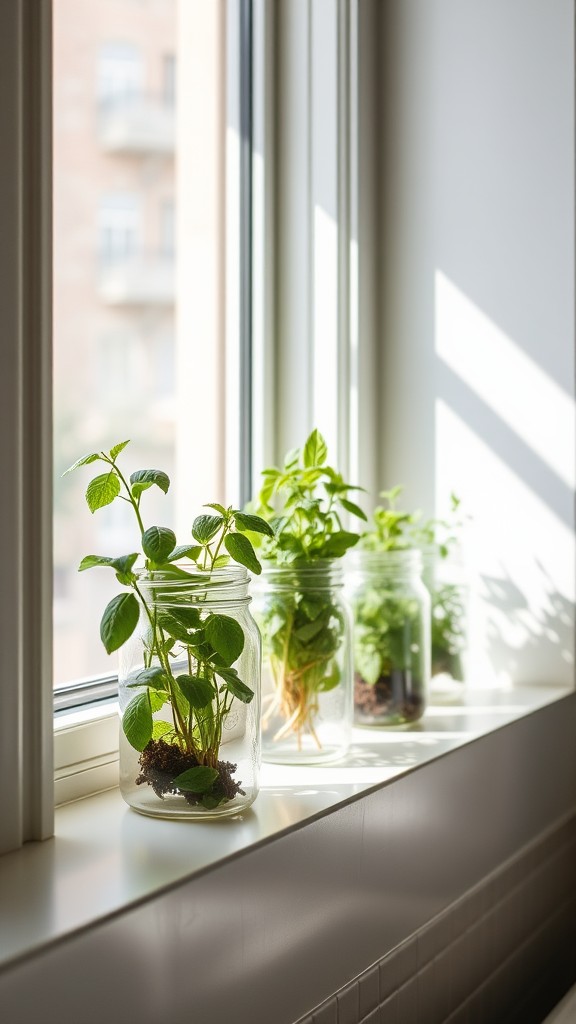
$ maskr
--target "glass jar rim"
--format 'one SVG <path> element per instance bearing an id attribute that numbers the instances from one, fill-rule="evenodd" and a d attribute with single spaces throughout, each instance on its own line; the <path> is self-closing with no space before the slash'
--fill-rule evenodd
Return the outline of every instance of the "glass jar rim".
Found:
<path id="1" fill-rule="evenodd" d="M 139 586 L 146 590 L 161 595 L 164 601 L 172 596 L 176 602 L 186 597 L 195 597 L 212 601 L 250 601 L 247 591 L 249 576 L 247 569 L 238 563 L 204 571 L 180 561 L 170 564 L 175 571 L 173 576 L 168 569 L 141 570 L 136 573 Z"/>
<path id="2" fill-rule="evenodd" d="M 423 560 L 422 551 L 416 547 L 397 549 L 386 551 L 375 551 L 363 549 L 355 549 L 346 556 L 348 565 L 351 571 L 365 570 L 379 572 L 414 572 L 420 574 L 423 569 Z"/>
<path id="3" fill-rule="evenodd" d="M 262 561 L 262 575 L 252 577 L 258 587 L 258 580 L 262 583 L 292 590 L 296 587 L 300 589 L 331 589 L 343 587 L 344 568 L 342 564 L 342 559 L 324 559 L 313 562 L 300 563 L 296 562 L 279 565 L 273 562 Z"/>

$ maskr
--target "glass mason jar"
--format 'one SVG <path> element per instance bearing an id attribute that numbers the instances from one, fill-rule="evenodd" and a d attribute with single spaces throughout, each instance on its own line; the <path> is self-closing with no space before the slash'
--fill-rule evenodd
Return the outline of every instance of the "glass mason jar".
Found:
<path id="1" fill-rule="evenodd" d="M 354 694 L 355 722 L 360 725 L 381 726 L 403 725 L 417 721 L 425 711 L 430 675 L 430 596 L 422 580 L 422 557 L 420 551 L 411 549 L 385 552 L 356 551 L 347 556 L 348 584 L 354 615 Z"/>
<path id="2" fill-rule="evenodd" d="M 433 688 L 439 690 L 444 684 L 461 683 L 465 682 L 465 666 L 464 661 L 468 628 L 469 583 L 461 560 L 455 556 L 441 557 L 435 549 L 425 548 L 423 552 L 423 580 L 431 595 L 431 671 Z"/>
<path id="3" fill-rule="evenodd" d="M 263 647 L 262 696 L 262 732 L 264 760 L 283 763 L 320 763 L 341 758 L 346 752 L 350 743 L 353 712 L 352 697 L 351 620 L 349 608 L 343 597 L 343 576 L 341 566 L 330 560 L 307 566 L 264 567 L 261 577 L 254 581 L 254 613 L 262 634 Z"/>
<path id="4" fill-rule="evenodd" d="M 120 789 L 127 804 L 144 814 L 168 818 L 208 819 L 236 814 L 250 806 L 257 796 L 260 759 L 260 635 L 249 610 L 248 575 L 244 567 L 235 565 L 205 573 L 176 565 L 170 572 L 158 571 L 142 574 L 138 583 L 141 605 L 140 625 L 120 651 L 119 700 L 121 718 L 120 741 Z"/>

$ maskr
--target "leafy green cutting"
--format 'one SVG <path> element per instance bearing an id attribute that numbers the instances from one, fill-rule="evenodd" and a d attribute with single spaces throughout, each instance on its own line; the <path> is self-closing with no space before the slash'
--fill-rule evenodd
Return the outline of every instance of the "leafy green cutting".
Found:
<path id="1" fill-rule="evenodd" d="M 406 640 L 419 634 L 419 608 L 416 599 L 400 595 L 396 584 L 384 576 L 361 588 L 354 601 L 355 630 L 354 635 L 355 670 L 361 681 L 371 686 L 384 679 L 389 679 L 393 671 L 411 669 L 414 658 L 411 642 Z M 406 551 L 414 547 L 412 532 L 417 521 L 417 515 L 397 509 L 396 503 L 402 491 L 401 485 L 380 493 L 385 503 L 374 508 L 372 528 L 361 536 L 360 547 L 365 551 L 387 553 Z"/>
<path id="2" fill-rule="evenodd" d="M 66 473 L 100 461 L 106 468 L 87 485 L 86 500 L 92 513 L 118 499 L 130 504 L 139 528 L 141 550 L 118 556 L 87 555 L 81 562 L 79 572 L 101 566 L 113 570 L 123 590 L 106 605 L 100 625 L 100 636 L 108 654 L 118 650 L 133 635 L 143 611 L 147 625 L 143 641 L 143 666 L 126 684 L 135 692 L 123 715 L 122 726 L 129 743 L 148 759 L 157 743 L 173 748 L 170 760 L 176 764 L 181 755 L 193 766 L 176 776 L 164 790 L 185 795 L 186 799 L 212 809 L 239 792 L 238 784 L 226 785 L 219 756 L 223 725 L 235 700 L 250 704 L 255 693 L 240 678 L 234 665 L 244 650 L 245 637 L 241 625 L 230 616 L 203 609 L 191 600 L 184 587 L 175 586 L 163 602 L 162 587 L 146 586 L 152 581 L 199 584 L 203 594 L 210 590 L 210 573 L 234 560 L 258 574 L 262 568 L 247 533 L 272 539 L 273 528 L 261 517 L 215 503 L 207 506 L 211 511 L 193 520 L 190 543 L 178 546 L 174 532 L 165 526 L 145 526 L 141 514 L 142 495 L 154 485 L 166 494 L 171 482 L 163 471 L 152 469 L 138 470 L 127 480 L 116 460 L 129 442 L 125 440 L 107 452 L 92 453 L 79 459 Z M 168 704 L 172 721 L 154 721 L 154 713 Z"/>
<path id="3" fill-rule="evenodd" d="M 466 608 L 463 587 L 457 583 L 442 580 L 438 567 L 450 557 L 458 543 L 459 535 L 465 521 L 460 500 L 453 492 L 450 496 L 450 510 L 447 518 L 431 518 L 421 524 L 417 523 L 412 532 L 413 542 L 425 550 L 424 580 L 431 594 L 432 605 L 431 636 L 432 676 L 445 671 L 456 680 L 463 680 L 462 654 L 466 639 Z"/>
<path id="4" fill-rule="evenodd" d="M 271 533 L 256 538 L 260 556 L 266 564 L 286 571 L 281 588 L 271 590 L 261 622 L 265 649 L 275 686 L 262 715 L 264 728 L 278 715 L 283 722 L 273 738 L 278 741 L 291 734 L 296 736 L 299 750 L 304 735 L 309 734 L 320 749 L 321 745 L 316 729 L 320 695 L 336 687 L 341 681 L 337 655 L 342 644 L 344 625 L 342 614 L 330 590 L 330 569 L 332 561 L 341 557 L 359 540 L 359 534 L 346 529 L 342 521 L 350 515 L 365 520 L 365 513 L 349 496 L 351 492 L 362 489 L 346 483 L 340 473 L 327 464 L 327 445 L 319 431 L 314 429 L 302 447 L 287 453 L 282 468 L 273 467 L 263 471 L 263 484 L 254 505 L 258 514 L 271 524 Z"/>

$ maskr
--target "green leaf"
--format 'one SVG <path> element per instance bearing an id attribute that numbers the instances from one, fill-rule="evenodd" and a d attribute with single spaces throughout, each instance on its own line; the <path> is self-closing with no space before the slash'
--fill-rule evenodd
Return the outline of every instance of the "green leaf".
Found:
<path id="1" fill-rule="evenodd" d="M 132 553 L 114 558 L 110 564 L 115 569 L 120 573 L 125 575 L 129 575 L 138 557 L 138 553 Z"/>
<path id="2" fill-rule="evenodd" d="M 168 677 L 163 669 L 159 666 L 156 666 L 138 671 L 132 678 L 132 681 L 126 684 L 130 689 L 138 686 L 146 686 L 154 689 L 165 690 Z"/>
<path id="3" fill-rule="evenodd" d="M 112 566 L 114 559 L 110 557 L 92 555 L 88 555 L 83 558 L 79 566 L 78 571 L 80 572 L 93 567 L 100 566 Z"/>
<path id="4" fill-rule="evenodd" d="M 158 712 L 169 699 L 168 693 L 164 691 L 154 690 L 148 690 L 148 695 L 150 702 L 152 712 Z"/>
<path id="5" fill-rule="evenodd" d="M 173 531 L 165 527 L 161 527 L 153 526 L 146 530 L 142 537 L 142 544 L 143 550 L 147 557 L 156 563 L 161 563 L 165 561 L 170 553 L 174 550 L 176 543 L 176 537 Z"/>
<path id="6" fill-rule="evenodd" d="M 121 647 L 132 634 L 137 626 L 140 611 L 138 601 L 132 593 L 123 593 L 113 598 L 107 606 L 103 614 L 100 626 L 100 635 L 105 648 L 109 654 Z"/>
<path id="7" fill-rule="evenodd" d="M 117 444 L 113 446 L 109 453 L 110 458 L 114 461 L 118 455 L 130 442 L 130 440 L 126 440 Z"/>
<path id="8" fill-rule="evenodd" d="M 215 672 L 225 680 L 225 687 L 231 694 L 243 703 L 248 704 L 251 702 L 254 696 L 254 692 L 238 677 L 237 673 L 225 669 L 215 668 Z"/>
<path id="9" fill-rule="evenodd" d="M 91 453 L 80 458 L 69 467 L 61 476 L 65 476 L 81 466 L 90 464 L 102 458 L 99 453 Z"/>
<path id="10" fill-rule="evenodd" d="M 170 485 L 170 480 L 166 473 L 162 471 L 154 469 L 147 469 L 145 470 L 138 470 L 131 474 L 130 479 L 132 493 L 135 498 L 139 497 L 143 491 L 154 485 L 158 486 L 164 493 L 167 493 Z"/>
<path id="11" fill-rule="evenodd" d="M 199 545 L 177 545 L 166 559 L 167 562 L 173 562 L 183 558 L 187 558 L 196 561 L 202 551 L 202 547 Z"/>
<path id="12" fill-rule="evenodd" d="M 341 673 L 337 663 L 334 661 L 330 672 L 321 678 L 318 685 L 318 692 L 328 692 L 336 687 L 339 683 L 341 679 Z"/>
<path id="13" fill-rule="evenodd" d="M 213 568 L 216 569 L 224 567 L 230 563 L 230 557 L 226 555 L 219 555 L 215 560 L 213 564 Z"/>
<path id="14" fill-rule="evenodd" d="M 183 791 L 202 794 L 211 789 L 219 774 L 217 770 L 206 766 L 198 766 L 188 770 L 176 777 L 173 781 L 174 786 Z"/>
<path id="15" fill-rule="evenodd" d="M 192 526 L 192 535 L 200 544 L 205 545 L 212 539 L 224 523 L 224 519 L 221 515 L 215 516 L 205 514 L 197 517 Z"/>
<path id="16" fill-rule="evenodd" d="M 169 613 L 170 617 L 177 620 L 189 629 L 195 629 L 200 626 L 201 620 L 200 612 L 198 608 L 192 605 L 179 605 L 171 604 Z"/>
<path id="17" fill-rule="evenodd" d="M 317 429 L 314 429 L 305 443 L 303 451 L 303 461 L 304 467 L 309 468 L 322 465 L 325 463 L 327 456 L 327 446 L 323 437 Z"/>
<path id="18" fill-rule="evenodd" d="M 180 689 L 188 702 L 195 710 L 199 710 L 210 704 L 214 696 L 214 690 L 212 685 L 209 680 L 205 678 L 183 674 L 176 677 L 176 681 Z"/>
<path id="19" fill-rule="evenodd" d="M 217 503 L 206 503 L 205 507 L 209 507 L 214 509 L 222 515 L 225 516 L 227 515 L 227 510 L 221 504 Z"/>
<path id="20" fill-rule="evenodd" d="M 363 646 L 359 644 L 356 649 L 355 666 L 356 670 L 366 684 L 373 685 L 378 681 L 382 672 L 383 665 L 380 653 L 372 648 L 371 650 L 367 645 Z"/>
<path id="21" fill-rule="evenodd" d="M 357 517 L 367 522 L 367 517 L 363 510 L 359 506 L 353 502 L 352 502 L 347 499 L 344 498 L 340 499 L 340 503 L 348 512 Z"/>
<path id="22" fill-rule="evenodd" d="M 324 557 L 332 558 L 340 557 L 344 555 L 346 551 L 357 543 L 360 537 L 357 534 L 345 531 L 338 531 L 330 536 L 322 548 L 322 553 Z"/>
<path id="23" fill-rule="evenodd" d="M 206 620 L 205 624 L 206 638 L 210 644 L 227 665 L 233 664 L 238 658 L 242 652 L 245 640 L 242 628 L 236 620 L 228 616 L 219 614 L 211 614 Z"/>
<path id="24" fill-rule="evenodd" d="M 152 719 L 152 713 L 148 693 L 146 692 L 134 697 L 125 710 L 122 719 L 123 731 L 132 747 L 139 751 L 143 751 L 152 737 L 153 724 Z"/>
<path id="25" fill-rule="evenodd" d="M 273 537 L 274 531 L 269 523 L 259 516 L 238 511 L 234 513 L 234 519 L 237 528 L 244 531 L 249 531 L 258 533 Z"/>
<path id="26" fill-rule="evenodd" d="M 190 644 L 191 638 L 187 626 L 178 621 L 173 615 L 166 613 L 159 616 L 158 621 L 158 625 L 173 638 L 185 644 Z"/>
<path id="27" fill-rule="evenodd" d="M 224 545 L 229 553 L 235 561 L 245 566 L 254 573 L 259 575 L 262 570 L 261 565 L 257 558 L 250 540 L 244 534 L 238 533 L 227 534 L 224 540 Z"/>
<path id="28" fill-rule="evenodd" d="M 120 491 L 120 482 L 114 470 L 108 473 L 100 475 L 92 480 L 88 486 L 86 493 L 86 500 L 91 511 L 93 514 L 96 510 L 109 504 L 116 498 Z"/>
<path id="29" fill-rule="evenodd" d="M 161 720 L 159 721 L 154 721 L 152 729 L 152 739 L 158 740 L 169 734 L 174 732 L 174 727 L 167 722 Z"/>

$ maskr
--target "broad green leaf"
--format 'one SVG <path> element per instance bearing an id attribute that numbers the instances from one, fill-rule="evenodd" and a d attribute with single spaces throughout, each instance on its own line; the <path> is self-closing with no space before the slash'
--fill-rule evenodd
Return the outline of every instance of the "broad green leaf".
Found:
<path id="1" fill-rule="evenodd" d="M 91 453 L 80 458 L 69 467 L 62 475 L 64 476 L 73 471 L 81 466 L 90 464 L 102 458 L 99 453 Z"/>
<path id="2" fill-rule="evenodd" d="M 114 559 L 110 557 L 93 555 L 88 555 L 83 558 L 78 569 L 79 572 L 86 570 L 93 567 L 102 566 L 112 566 Z"/>
<path id="3" fill-rule="evenodd" d="M 235 561 L 245 566 L 254 573 L 259 575 L 262 570 L 260 563 L 257 558 L 250 540 L 243 533 L 232 533 L 226 535 L 224 542 L 226 549 Z"/>
<path id="4" fill-rule="evenodd" d="M 165 690 L 168 678 L 163 668 L 159 666 L 154 666 L 149 668 L 138 671 L 135 675 L 130 677 L 131 681 L 126 684 L 129 688 L 144 686 L 155 689 Z"/>
<path id="5" fill-rule="evenodd" d="M 219 774 L 217 770 L 206 766 L 198 766 L 188 770 L 176 777 L 173 781 L 174 786 L 183 791 L 191 792 L 200 794 L 205 793 L 211 789 Z"/>
<path id="6" fill-rule="evenodd" d="M 205 514 L 197 517 L 194 521 L 192 527 L 192 535 L 200 544 L 205 545 L 212 539 L 224 523 L 224 519 L 221 515 L 215 516 Z"/>
<path id="7" fill-rule="evenodd" d="M 113 446 L 109 453 L 110 458 L 114 461 L 118 455 L 130 443 L 130 439 L 117 444 Z"/>
<path id="8" fill-rule="evenodd" d="M 367 522 L 367 517 L 363 510 L 359 506 L 353 502 L 349 501 L 348 499 L 342 498 L 340 502 L 343 508 L 353 515 Z"/>
<path id="9" fill-rule="evenodd" d="M 153 526 L 146 530 L 142 537 L 142 544 L 143 550 L 147 557 L 156 563 L 163 563 L 174 549 L 176 545 L 176 537 L 173 531 L 165 527 Z"/>
<path id="10" fill-rule="evenodd" d="M 166 473 L 162 471 L 154 469 L 137 470 L 131 474 L 130 479 L 132 493 L 135 498 L 139 497 L 143 491 L 154 485 L 158 486 L 166 494 L 170 485 L 170 480 Z"/>
<path id="11" fill-rule="evenodd" d="M 273 537 L 274 532 L 270 524 L 265 520 L 259 516 L 238 511 L 234 513 L 234 519 L 237 528 L 244 531 L 249 531 L 258 533 Z"/>
<path id="12" fill-rule="evenodd" d="M 357 543 L 360 537 L 357 534 L 345 531 L 338 531 L 330 536 L 322 548 L 323 557 L 334 558 L 340 557 L 344 555 L 346 551 Z"/>
<path id="13" fill-rule="evenodd" d="M 217 503 L 206 503 L 205 507 L 209 507 L 220 513 L 221 515 L 226 516 L 227 514 L 227 510 L 221 504 Z"/>
<path id="14" fill-rule="evenodd" d="M 168 562 L 163 562 L 159 563 L 153 562 L 154 579 L 160 579 L 163 581 L 168 581 L 172 580 L 177 581 L 186 580 L 190 580 L 195 578 L 192 573 L 188 572 L 178 565 Z M 156 602 L 161 603 L 165 600 L 171 599 L 170 595 L 157 594 L 156 597 Z"/>
<path id="15" fill-rule="evenodd" d="M 212 685 L 209 680 L 205 678 L 183 674 L 176 677 L 176 682 L 190 705 L 196 710 L 200 710 L 210 704 L 214 695 L 214 690 Z"/>
<path id="16" fill-rule="evenodd" d="M 216 569 L 221 568 L 227 566 L 230 562 L 230 557 L 226 555 L 219 555 L 215 560 L 213 564 L 213 568 Z"/>
<path id="17" fill-rule="evenodd" d="M 143 751 L 152 737 L 153 724 L 152 719 L 152 713 L 148 693 L 146 692 L 134 697 L 125 710 L 122 719 L 123 731 L 132 747 L 139 751 Z"/>
<path id="18" fill-rule="evenodd" d="M 148 690 L 148 695 L 151 707 L 152 713 L 159 711 L 163 706 L 169 700 L 169 696 L 167 692 L 158 690 Z"/>
<path id="19" fill-rule="evenodd" d="M 123 593 L 113 598 L 107 606 L 103 614 L 100 626 L 100 635 L 105 648 L 109 654 L 121 647 L 132 634 L 138 623 L 140 611 L 138 602 L 133 593 Z"/>
<path id="20" fill-rule="evenodd" d="M 158 624 L 160 628 L 166 632 L 173 638 L 183 643 L 188 644 L 192 641 L 187 627 L 172 615 L 167 613 L 162 613 L 158 619 Z"/>
<path id="21" fill-rule="evenodd" d="M 109 504 L 116 498 L 120 491 L 120 482 L 115 472 L 111 471 L 108 473 L 100 475 L 92 480 L 88 486 L 86 493 L 86 500 L 91 511 L 93 514 L 96 510 Z"/>
<path id="22" fill-rule="evenodd" d="M 325 629 L 327 616 L 325 615 L 320 615 L 313 621 L 306 623 L 295 631 L 295 635 L 305 644 L 307 644 L 317 636 L 324 627 Z"/>
<path id="23" fill-rule="evenodd" d="M 370 685 L 374 685 L 380 677 L 383 667 L 382 658 L 379 652 L 366 646 L 357 645 L 356 649 L 355 664 L 356 671 L 361 677 L 364 682 Z"/>
<path id="24" fill-rule="evenodd" d="M 189 629 L 195 629 L 200 625 L 201 619 L 200 612 L 198 608 L 192 605 L 180 605 L 172 604 L 168 613 L 171 618 L 175 619 Z"/>
<path id="25" fill-rule="evenodd" d="M 209 643 L 226 664 L 230 665 L 238 659 L 244 647 L 244 633 L 239 623 L 234 619 L 228 616 L 219 614 L 211 614 L 206 620 L 205 625 L 206 637 Z"/>
<path id="26" fill-rule="evenodd" d="M 159 721 L 154 721 L 152 729 L 152 739 L 158 740 L 169 734 L 174 732 L 174 727 L 167 722 L 161 720 Z"/>
<path id="27" fill-rule="evenodd" d="M 110 564 L 118 572 L 125 575 L 129 575 L 138 557 L 138 553 L 132 553 L 114 558 Z"/>
<path id="28" fill-rule="evenodd" d="M 341 673 L 337 663 L 334 661 L 330 672 L 326 675 L 322 677 L 318 685 L 318 690 L 321 692 L 328 692 L 336 687 L 339 683 L 341 679 Z"/>
<path id="29" fill-rule="evenodd" d="M 308 438 L 304 446 L 303 453 L 303 461 L 304 467 L 308 468 L 323 465 L 327 457 L 327 446 L 323 437 L 317 429 L 314 429 Z"/>
<path id="30" fill-rule="evenodd" d="M 221 675 L 225 680 L 226 689 L 235 697 L 243 703 L 248 704 L 253 700 L 254 693 L 237 675 L 233 676 L 231 674 L 226 676 L 217 669 L 219 675 Z"/>
<path id="31" fill-rule="evenodd" d="M 173 562 L 183 558 L 187 558 L 194 561 L 198 558 L 202 551 L 202 547 L 199 545 L 177 545 L 166 559 L 167 562 Z"/>

